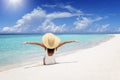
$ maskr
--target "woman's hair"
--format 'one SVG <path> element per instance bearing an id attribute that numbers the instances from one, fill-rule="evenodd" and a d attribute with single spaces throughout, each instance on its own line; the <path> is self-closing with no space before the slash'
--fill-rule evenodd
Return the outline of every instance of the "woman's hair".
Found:
<path id="1" fill-rule="evenodd" d="M 54 50 L 56 49 L 47 49 L 47 52 L 49 56 L 52 56 L 54 54 Z"/>

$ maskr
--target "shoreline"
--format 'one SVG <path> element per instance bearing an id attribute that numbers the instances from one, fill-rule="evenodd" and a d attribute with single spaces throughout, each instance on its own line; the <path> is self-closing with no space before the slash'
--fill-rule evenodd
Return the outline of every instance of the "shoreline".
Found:
<path id="1" fill-rule="evenodd" d="M 37 63 L 30 65 L 18 68 L 11 69 L 6 71 L 0 72 L 0 79 L 3 80 L 39 80 L 41 79 L 46 80 L 82 80 L 120 80 L 120 44 L 119 39 L 120 41 L 120 34 L 116 34 L 115 37 L 114 37 L 107 41 L 94 47 L 82 50 L 78 50 L 76 51 L 72 54 L 67 55 L 58 57 L 57 56 L 56 60 L 58 63 L 59 64 L 49 65 L 41 65 L 41 63 Z"/>
<path id="2" fill-rule="evenodd" d="M 89 45 L 87 46 L 82 48 L 78 46 L 80 48 L 75 48 L 75 50 L 73 50 L 67 51 L 61 54 L 61 53 L 60 51 L 57 55 L 56 53 L 56 58 L 57 58 L 68 55 L 72 54 L 77 51 L 82 50 L 84 50 L 98 46 L 103 43 L 110 40 L 111 39 L 115 37 L 113 34 L 109 34 L 109 36 L 104 38 L 104 39 L 99 40 L 94 43 L 91 44 L 93 45 Z M 21 62 L 23 63 L 18 63 L 11 65 L 5 66 L 4 68 L 4 66 L 0 68 L 0 72 L 6 71 L 9 70 L 16 68 L 27 66 L 38 63 L 41 63 L 42 66 L 42 57 L 44 56 L 42 56 L 38 59 L 37 57 L 34 61 L 34 59 L 29 61 L 23 62 L 25 63 Z"/>

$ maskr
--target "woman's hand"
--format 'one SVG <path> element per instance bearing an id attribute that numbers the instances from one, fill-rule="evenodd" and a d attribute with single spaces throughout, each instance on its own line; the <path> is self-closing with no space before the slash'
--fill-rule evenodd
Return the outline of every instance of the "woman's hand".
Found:
<path id="1" fill-rule="evenodd" d="M 74 42 L 81 42 L 78 40 L 74 40 Z"/>
<path id="2" fill-rule="evenodd" d="M 27 44 L 27 42 L 23 42 L 22 44 Z"/>

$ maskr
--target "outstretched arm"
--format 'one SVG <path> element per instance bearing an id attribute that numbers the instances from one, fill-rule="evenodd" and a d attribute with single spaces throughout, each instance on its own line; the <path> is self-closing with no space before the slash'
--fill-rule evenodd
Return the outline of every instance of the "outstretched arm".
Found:
<path id="1" fill-rule="evenodd" d="M 76 42 L 80 42 L 77 40 L 70 40 L 72 41 L 68 41 L 62 42 L 58 45 L 56 49 L 62 46 L 67 43 Z"/>
<path id="2" fill-rule="evenodd" d="M 36 42 L 23 42 L 23 44 L 29 44 L 38 45 L 44 48 L 47 48 L 42 44 L 44 43 Z"/>

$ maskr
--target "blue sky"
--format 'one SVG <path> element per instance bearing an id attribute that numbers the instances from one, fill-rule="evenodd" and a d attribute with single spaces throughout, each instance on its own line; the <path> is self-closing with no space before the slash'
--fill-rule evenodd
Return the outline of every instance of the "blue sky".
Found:
<path id="1" fill-rule="evenodd" d="M 119 11 L 120 5 L 120 1 L 118 0 L 0 0 L 0 33 L 44 33 L 48 32 L 59 33 L 120 33 L 120 9 Z"/>

